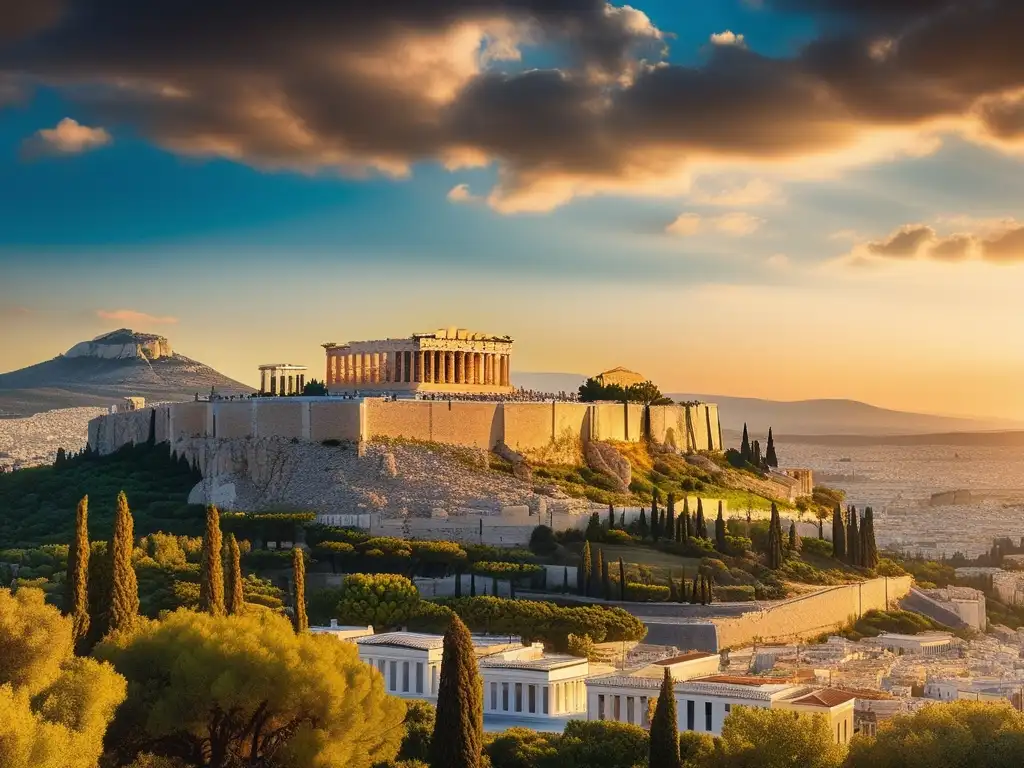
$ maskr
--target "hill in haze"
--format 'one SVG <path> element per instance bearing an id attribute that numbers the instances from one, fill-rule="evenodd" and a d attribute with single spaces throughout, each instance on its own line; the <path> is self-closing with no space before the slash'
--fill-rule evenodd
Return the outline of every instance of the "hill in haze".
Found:
<path id="1" fill-rule="evenodd" d="M 836 399 L 818 399 L 795 401 L 781 401 L 709 394 L 665 393 L 676 401 L 697 400 L 716 403 L 720 406 L 720 417 L 723 429 L 731 432 L 741 430 L 745 421 L 756 434 L 764 433 L 770 425 L 778 435 L 915 435 L 935 433 L 957 433 L 1023 429 L 1024 423 L 1010 420 L 951 417 L 891 410 L 852 400 Z M 584 374 L 523 372 L 513 374 L 513 383 L 517 386 L 548 392 L 575 391 L 587 378 Z"/>
<path id="2" fill-rule="evenodd" d="M 75 345 L 66 352 L 50 360 L 0 375 L 0 416 L 26 416 L 53 409 L 89 406 L 109 406 L 128 396 L 143 396 L 149 401 L 177 401 L 192 399 L 196 393 L 209 394 L 211 387 L 221 394 L 246 394 L 253 391 L 251 387 L 226 377 L 210 367 L 175 352 L 165 337 L 121 329 Z"/>

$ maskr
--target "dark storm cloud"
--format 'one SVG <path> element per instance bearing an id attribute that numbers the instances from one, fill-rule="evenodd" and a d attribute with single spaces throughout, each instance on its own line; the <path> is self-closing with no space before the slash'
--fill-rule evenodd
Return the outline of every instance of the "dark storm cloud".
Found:
<path id="1" fill-rule="evenodd" d="M 588 190 L 652 186 L 692 160 L 798 158 L 808 153 L 844 149 L 869 129 L 971 119 L 998 139 L 1024 138 L 1022 109 L 1008 94 L 1024 85 L 1024 2 L 1015 0 L 768 0 L 766 10 L 811 13 L 829 21 L 821 37 L 791 59 L 773 59 L 736 46 L 716 47 L 700 68 L 658 63 L 663 38 L 641 12 L 595 0 L 397 0 L 376 3 L 332 0 L 68 0 L 63 13 L 26 13 L 18 0 L 0 0 L 0 79 L 15 72 L 24 81 L 53 83 L 90 108 L 90 121 L 135 125 L 157 142 L 179 152 L 220 155 L 264 166 L 404 173 L 415 160 L 440 159 L 452 165 L 497 161 L 502 179 L 497 197 L 538 195 L 547 208 Z M 510 72 L 502 62 L 526 44 L 558 48 L 564 70 Z M 476 42 L 485 38 L 491 67 L 478 65 Z"/>

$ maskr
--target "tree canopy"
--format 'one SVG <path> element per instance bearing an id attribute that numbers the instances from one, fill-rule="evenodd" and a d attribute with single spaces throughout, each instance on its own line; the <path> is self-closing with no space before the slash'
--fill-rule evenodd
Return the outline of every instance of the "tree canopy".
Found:
<path id="1" fill-rule="evenodd" d="M 795 717 L 793 712 L 779 709 L 765 709 L 750 707 L 737 707 L 725 720 L 719 745 L 719 759 L 714 764 L 723 768 L 839 768 L 843 763 L 846 749 L 834 742 L 829 722 L 824 715 L 811 715 Z"/>

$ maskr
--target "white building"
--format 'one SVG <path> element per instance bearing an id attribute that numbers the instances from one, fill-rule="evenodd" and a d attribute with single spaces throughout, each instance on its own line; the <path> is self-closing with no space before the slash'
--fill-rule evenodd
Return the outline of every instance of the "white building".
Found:
<path id="1" fill-rule="evenodd" d="M 893 653 L 900 655 L 905 654 L 912 654 L 933 655 L 946 653 L 959 646 L 960 640 L 948 632 L 926 632 L 914 635 L 883 633 L 876 637 L 868 640 L 866 642 L 879 645 Z"/>
<path id="2" fill-rule="evenodd" d="M 981 632 L 985 631 L 987 626 L 986 611 L 986 602 L 984 593 L 977 589 L 966 587 L 949 586 L 937 589 L 917 590 L 922 594 L 946 610 L 956 615 L 970 627 Z"/>
<path id="3" fill-rule="evenodd" d="M 479 665 L 484 687 L 484 715 L 520 717 L 530 719 L 567 718 L 587 713 L 585 681 L 590 673 L 590 665 L 587 659 L 563 655 L 545 655 L 540 644 L 534 646 L 492 654 L 481 660 Z"/>
<path id="4" fill-rule="evenodd" d="M 331 619 L 330 625 L 326 626 L 313 626 L 309 627 L 309 631 L 313 634 L 325 634 L 330 635 L 340 640 L 352 641 L 365 637 L 374 635 L 374 631 L 372 626 L 353 626 L 339 625 L 337 619 Z"/>

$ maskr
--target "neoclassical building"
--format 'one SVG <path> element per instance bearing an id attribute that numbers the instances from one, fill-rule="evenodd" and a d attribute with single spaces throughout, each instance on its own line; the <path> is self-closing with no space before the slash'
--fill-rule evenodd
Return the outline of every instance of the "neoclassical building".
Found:
<path id="1" fill-rule="evenodd" d="M 512 338 L 452 328 L 426 333 L 417 333 L 408 338 L 323 344 L 326 355 L 326 383 L 331 391 L 357 390 L 387 392 L 463 393 L 498 394 L 510 392 Z"/>

